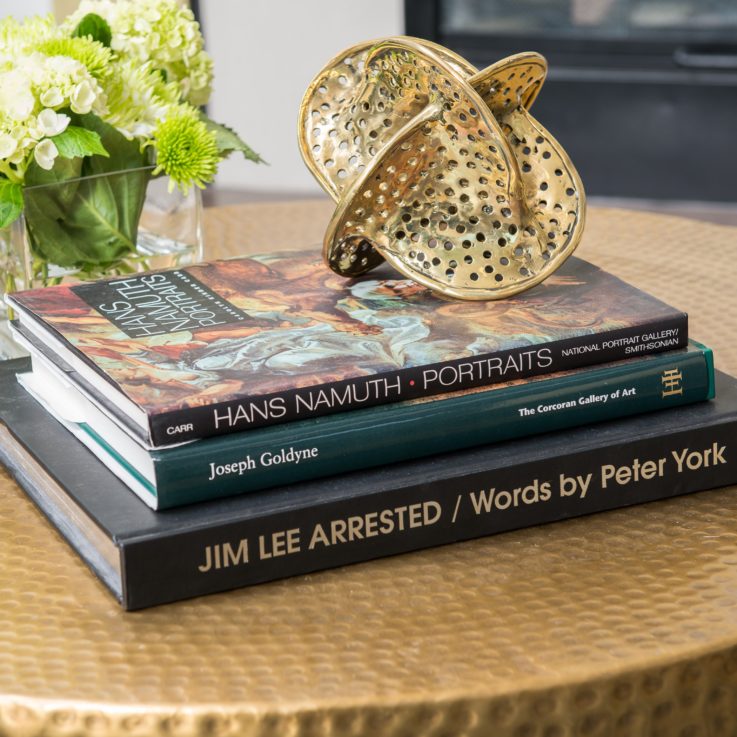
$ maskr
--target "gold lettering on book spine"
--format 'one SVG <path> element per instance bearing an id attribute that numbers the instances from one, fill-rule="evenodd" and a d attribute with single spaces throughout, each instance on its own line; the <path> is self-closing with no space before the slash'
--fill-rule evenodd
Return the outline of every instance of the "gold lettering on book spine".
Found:
<path id="1" fill-rule="evenodd" d="M 579 244 L 585 220 L 585 196 L 581 180 L 563 148 L 528 111 L 541 88 L 547 72 L 546 59 L 533 51 L 510 56 L 480 71 L 449 50 L 421 39 L 398 37 L 360 44 L 344 51 L 326 65 L 308 87 L 300 108 L 298 133 L 300 149 L 307 166 L 338 205 L 325 234 L 323 254 L 328 267 L 347 278 L 361 275 L 386 260 L 404 275 L 444 296 L 480 300 L 508 297 L 536 285 L 556 270 Z"/>
<path id="2" fill-rule="evenodd" d="M 670 396 L 683 395 L 683 387 L 681 383 L 683 378 L 681 371 L 677 369 L 664 370 L 661 377 L 662 388 L 662 398 Z"/>

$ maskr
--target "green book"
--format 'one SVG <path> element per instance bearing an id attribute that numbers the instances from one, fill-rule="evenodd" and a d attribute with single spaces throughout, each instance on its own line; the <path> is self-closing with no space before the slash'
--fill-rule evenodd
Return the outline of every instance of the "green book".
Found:
<path id="1" fill-rule="evenodd" d="M 153 509 L 164 509 L 410 459 L 683 405 L 714 397 L 714 370 L 711 350 L 693 342 L 683 349 L 548 375 L 309 419 L 155 449 L 145 449 L 77 388 L 75 377 L 36 353 L 33 373 L 21 374 L 19 380 L 53 415 Z"/>

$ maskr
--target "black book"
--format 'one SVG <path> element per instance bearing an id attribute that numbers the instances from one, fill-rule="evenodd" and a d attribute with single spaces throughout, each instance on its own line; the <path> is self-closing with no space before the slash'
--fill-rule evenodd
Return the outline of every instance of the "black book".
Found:
<path id="1" fill-rule="evenodd" d="M 135 609 L 385 556 L 726 485 L 737 481 L 737 380 L 719 373 L 716 400 L 647 415 L 412 461 L 163 512 L 152 512 L 17 384 L 14 372 L 28 369 L 27 362 L 17 361 L 0 365 L 0 458 L 32 499 L 127 609 Z"/>

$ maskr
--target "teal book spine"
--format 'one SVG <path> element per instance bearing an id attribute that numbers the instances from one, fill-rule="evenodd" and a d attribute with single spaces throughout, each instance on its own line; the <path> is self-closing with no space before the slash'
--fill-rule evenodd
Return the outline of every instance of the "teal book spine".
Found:
<path id="1" fill-rule="evenodd" d="M 648 412 L 656 411 L 712 398 L 714 390 L 713 356 L 709 348 L 693 343 L 686 349 L 484 389 L 375 407 L 203 440 L 171 448 L 151 451 L 155 469 L 159 510 L 400 461 Z"/>

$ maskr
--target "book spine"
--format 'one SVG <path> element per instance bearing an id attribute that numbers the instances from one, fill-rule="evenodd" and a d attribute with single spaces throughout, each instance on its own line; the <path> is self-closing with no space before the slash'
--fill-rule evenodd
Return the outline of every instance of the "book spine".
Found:
<path id="1" fill-rule="evenodd" d="M 235 399 L 204 406 L 175 410 L 151 416 L 149 431 L 153 446 L 253 429 L 307 418 L 489 385 L 685 347 L 688 341 L 688 323 L 686 313 L 674 317 L 595 334 L 586 334 L 571 338 L 515 348 L 477 356 L 407 368 L 274 393 Z"/>
<path id="2" fill-rule="evenodd" d="M 424 456 L 676 406 L 706 399 L 713 384 L 713 368 L 709 349 L 676 352 L 622 362 L 535 381 L 402 405 L 396 404 L 201 441 L 197 443 L 152 453 L 157 480 L 158 509 L 162 509 Z"/>
<path id="3" fill-rule="evenodd" d="M 727 419 L 723 423 L 612 444 L 605 447 L 519 462 L 492 470 L 442 479 L 272 514 L 241 522 L 232 520 L 175 536 L 129 542 L 122 550 L 127 608 L 135 609 L 424 548 L 732 484 L 737 481 L 737 420 Z"/>

